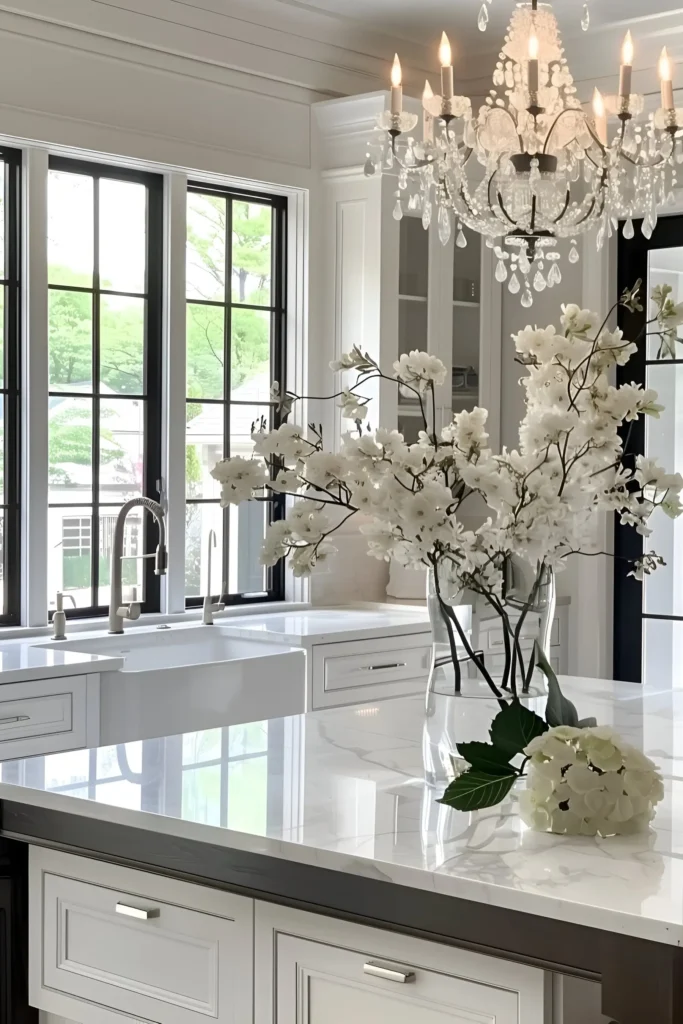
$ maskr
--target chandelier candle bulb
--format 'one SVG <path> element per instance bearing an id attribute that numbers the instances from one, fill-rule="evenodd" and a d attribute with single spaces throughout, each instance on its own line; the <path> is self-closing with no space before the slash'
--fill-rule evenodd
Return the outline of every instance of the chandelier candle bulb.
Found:
<path id="1" fill-rule="evenodd" d="M 432 99 L 434 94 L 429 81 L 425 79 L 425 84 L 422 97 L 423 103 L 423 139 L 424 143 L 433 142 L 434 136 L 434 121 L 433 117 L 424 105 L 428 101 Z"/>
<path id="2" fill-rule="evenodd" d="M 634 53 L 633 43 L 630 31 L 628 31 L 624 40 L 622 51 L 622 61 L 620 71 L 619 95 L 622 100 L 626 100 L 630 99 L 632 79 L 632 65 Z"/>
<path id="3" fill-rule="evenodd" d="M 666 110 L 674 110 L 674 102 L 672 78 L 672 69 L 671 62 L 666 47 L 662 49 L 659 61 L 659 73 L 661 81 L 661 100 L 662 108 Z"/>
<path id="4" fill-rule="evenodd" d="M 532 97 L 536 97 L 538 93 L 539 83 L 539 64 L 538 59 L 539 47 L 537 35 L 533 31 L 529 37 L 528 46 L 528 54 L 529 58 L 528 65 L 528 84 L 529 92 Z"/>
<path id="5" fill-rule="evenodd" d="M 595 87 L 593 97 L 593 109 L 596 135 L 603 146 L 607 146 L 607 122 L 606 111 L 603 97 L 599 89 Z"/>
<path id="6" fill-rule="evenodd" d="M 391 72 L 391 115 L 400 115 L 402 111 L 402 73 L 401 66 L 398 54 L 395 54 Z"/>
<path id="7" fill-rule="evenodd" d="M 454 94 L 454 86 L 451 47 L 447 35 L 443 31 L 439 50 L 439 54 L 441 65 L 442 96 L 444 100 L 450 100 Z"/>

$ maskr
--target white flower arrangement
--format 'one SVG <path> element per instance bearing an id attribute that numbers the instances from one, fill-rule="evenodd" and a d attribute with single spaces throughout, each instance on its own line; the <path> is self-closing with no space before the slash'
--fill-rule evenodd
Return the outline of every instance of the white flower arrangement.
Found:
<path id="1" fill-rule="evenodd" d="M 526 746 L 523 753 L 530 759 L 527 769 L 527 788 L 519 794 L 520 817 L 530 828 L 570 835 L 611 836 L 645 831 L 654 816 L 656 804 L 664 798 L 664 788 L 662 778 L 654 763 L 640 751 L 623 741 L 610 727 L 578 728 L 563 725 L 552 729 L 537 737 Z"/>

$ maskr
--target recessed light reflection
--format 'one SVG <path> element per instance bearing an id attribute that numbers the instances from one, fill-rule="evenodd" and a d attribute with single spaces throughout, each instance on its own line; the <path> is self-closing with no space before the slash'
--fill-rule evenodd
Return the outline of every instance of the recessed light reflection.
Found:
<path id="1" fill-rule="evenodd" d="M 358 717 L 374 717 L 378 715 L 380 711 L 380 707 L 369 707 L 367 708 L 359 708 L 355 709 L 354 714 Z"/>

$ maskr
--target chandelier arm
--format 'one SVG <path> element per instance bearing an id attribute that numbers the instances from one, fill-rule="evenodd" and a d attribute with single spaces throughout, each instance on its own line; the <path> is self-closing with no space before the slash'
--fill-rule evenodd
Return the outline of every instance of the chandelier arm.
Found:
<path id="1" fill-rule="evenodd" d="M 556 117 L 547 133 L 542 152 L 547 155 L 547 148 L 554 130 L 556 126 L 563 116 L 568 113 L 577 114 L 577 108 L 566 107 Z M 585 114 L 583 114 L 584 118 L 585 121 Z"/>
<path id="2" fill-rule="evenodd" d="M 565 202 L 563 207 L 559 215 L 555 219 L 553 223 L 558 224 L 556 223 L 560 222 L 565 215 L 569 206 L 570 201 L 571 197 L 571 190 L 568 188 L 566 191 Z"/>

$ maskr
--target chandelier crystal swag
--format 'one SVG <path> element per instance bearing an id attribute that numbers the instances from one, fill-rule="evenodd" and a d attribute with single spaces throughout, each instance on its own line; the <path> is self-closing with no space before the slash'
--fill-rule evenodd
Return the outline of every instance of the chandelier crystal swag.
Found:
<path id="1" fill-rule="evenodd" d="M 390 109 L 379 116 L 365 164 L 365 174 L 388 173 L 398 178 L 394 216 L 399 221 L 406 212 L 420 213 L 426 230 L 436 216 L 439 238 L 445 246 L 455 229 L 457 247 L 467 246 L 463 225 L 483 235 L 498 258 L 495 275 L 527 308 L 533 304 L 533 293 L 561 283 L 559 239 L 569 240 L 569 261 L 578 262 L 577 237 L 595 227 L 599 249 L 623 220 L 625 237 L 633 236 L 633 217 L 643 217 L 642 233 L 649 238 L 657 222 L 657 212 L 669 199 L 676 184 L 676 165 L 683 161 L 680 122 L 683 112 L 674 107 L 671 63 L 665 49 L 660 60 L 661 108 L 644 117 L 644 97 L 631 92 L 633 43 L 629 32 L 623 46 L 618 96 L 604 97 L 595 88 L 591 116 L 582 108 L 564 53 L 552 6 L 532 0 L 516 6 L 493 75 L 493 88 L 475 115 L 468 97 L 454 95 L 451 48 L 444 32 L 440 47 L 441 95 L 434 95 L 428 81 L 423 94 L 422 140 L 412 135 L 419 117 L 402 110 L 401 66 L 397 55 L 393 65 Z M 608 139 L 608 114 L 618 121 L 613 139 Z"/>

